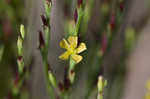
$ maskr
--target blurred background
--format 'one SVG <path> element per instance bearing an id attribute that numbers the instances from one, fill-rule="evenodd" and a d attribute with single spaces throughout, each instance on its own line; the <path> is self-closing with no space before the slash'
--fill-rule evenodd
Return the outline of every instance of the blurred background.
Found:
<path id="1" fill-rule="evenodd" d="M 144 98 L 146 93 L 147 93 L 146 84 L 150 77 L 150 30 L 150 0 L 83 0 L 83 7 L 84 13 L 83 17 L 79 31 L 79 40 L 86 43 L 87 47 L 87 50 L 81 54 L 84 57 L 81 63 L 77 64 L 76 69 L 76 77 L 70 93 L 70 99 L 96 99 L 97 95 L 97 80 L 99 75 L 103 75 L 108 82 L 107 86 L 104 92 L 104 99 L 150 99 L 150 98 Z M 39 37 L 38 31 L 42 29 L 42 21 L 40 16 L 45 12 L 44 7 L 43 0 L 0 0 L 0 99 L 49 99 L 49 95 L 46 89 L 45 80 L 43 69 L 42 58 L 40 52 L 38 48 L 39 44 Z M 74 18 L 74 12 L 77 5 L 77 0 L 52 0 L 51 24 L 51 36 L 50 36 L 48 60 L 53 70 L 55 75 L 58 82 L 62 82 L 64 78 L 65 70 L 68 66 L 68 61 L 63 61 L 58 58 L 63 51 L 60 47 L 59 43 L 65 36 L 67 32 L 70 32 L 69 27 L 71 23 Z M 22 86 L 19 90 L 17 97 L 12 91 L 17 92 L 16 86 L 18 85 L 18 80 L 17 51 L 17 39 L 19 32 L 20 24 L 24 24 L 26 33 L 25 38 L 23 45 L 24 59 L 25 66 L 29 72 L 27 79 L 24 80 Z"/>

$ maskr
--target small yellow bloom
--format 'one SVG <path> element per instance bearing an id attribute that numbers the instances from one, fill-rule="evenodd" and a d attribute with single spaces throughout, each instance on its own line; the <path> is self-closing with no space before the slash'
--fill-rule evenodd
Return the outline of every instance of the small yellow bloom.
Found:
<path id="1" fill-rule="evenodd" d="M 150 79 L 149 81 L 148 79 L 147 84 L 146 86 L 149 91 L 150 91 Z"/>
<path id="2" fill-rule="evenodd" d="M 147 89 L 147 92 L 144 99 L 150 99 L 150 80 L 148 80 L 146 85 Z"/>
<path id="3" fill-rule="evenodd" d="M 80 53 L 87 49 L 85 43 L 81 43 L 77 48 L 78 42 L 78 37 L 76 36 L 70 36 L 67 40 L 63 39 L 60 43 L 60 47 L 66 49 L 67 51 L 63 53 L 63 54 L 58 57 L 63 60 L 67 60 L 69 57 L 70 56 L 71 56 L 73 60 L 77 63 L 78 63 L 82 60 L 82 56 L 78 55 Z"/>
<path id="4" fill-rule="evenodd" d="M 146 99 L 150 99 L 150 93 L 146 93 L 145 98 Z"/>

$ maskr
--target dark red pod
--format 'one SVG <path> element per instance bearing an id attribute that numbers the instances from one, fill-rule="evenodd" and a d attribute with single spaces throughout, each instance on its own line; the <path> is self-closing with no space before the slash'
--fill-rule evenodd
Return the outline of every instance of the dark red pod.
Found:
<path id="1" fill-rule="evenodd" d="M 103 54 L 106 50 L 107 46 L 107 39 L 106 35 L 103 35 L 102 40 L 102 48 L 101 49 Z"/>
<path id="2" fill-rule="evenodd" d="M 64 86 L 62 82 L 59 82 L 58 85 L 60 91 L 64 91 Z"/>
<path id="3" fill-rule="evenodd" d="M 120 4 L 120 11 L 122 12 L 124 10 L 124 6 L 122 2 Z"/>
<path id="4" fill-rule="evenodd" d="M 74 13 L 74 19 L 75 23 L 77 23 L 78 17 L 78 15 L 77 8 Z"/>
<path id="5" fill-rule="evenodd" d="M 64 90 L 68 90 L 69 89 L 71 84 L 69 79 L 68 76 L 68 68 L 64 68 L 64 82 L 63 80 L 64 86 Z"/>
<path id="6" fill-rule="evenodd" d="M 116 22 L 115 17 L 115 16 L 114 13 L 111 17 L 110 23 L 111 27 L 112 31 L 113 30 L 115 26 L 115 20 Z"/>
<path id="7" fill-rule="evenodd" d="M 45 46 L 45 42 L 42 34 L 42 31 L 39 31 L 39 41 L 40 43 L 39 48 L 43 48 Z"/>
<path id="8" fill-rule="evenodd" d="M 22 56 L 18 56 L 18 61 L 22 61 L 23 59 L 23 57 Z"/>
<path id="9" fill-rule="evenodd" d="M 13 99 L 12 96 L 11 90 L 10 92 L 9 90 L 8 94 L 7 98 L 8 97 L 7 99 Z"/>
<path id="10" fill-rule="evenodd" d="M 83 0 L 78 0 L 78 8 L 80 8 L 83 2 Z"/>
<path id="11" fill-rule="evenodd" d="M 19 76 L 18 71 L 15 76 L 14 85 L 16 88 L 19 82 Z"/>
<path id="12" fill-rule="evenodd" d="M 41 17 L 42 21 L 45 26 L 48 26 L 48 21 L 44 15 L 41 15 Z"/>

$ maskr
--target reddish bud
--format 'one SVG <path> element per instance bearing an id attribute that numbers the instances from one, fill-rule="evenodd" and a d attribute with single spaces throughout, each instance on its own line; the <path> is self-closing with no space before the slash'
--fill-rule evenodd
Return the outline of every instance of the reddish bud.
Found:
<path id="1" fill-rule="evenodd" d="M 39 41 L 40 43 L 39 48 L 43 48 L 45 46 L 45 42 L 41 31 L 39 31 Z"/>
<path id="2" fill-rule="evenodd" d="M 42 18 L 43 25 L 48 26 L 48 21 L 44 15 L 41 15 L 41 20 Z"/>
<path id="3" fill-rule="evenodd" d="M 83 2 L 83 0 L 78 0 L 78 8 L 80 8 L 80 7 Z"/>
<path id="4" fill-rule="evenodd" d="M 19 81 L 19 75 L 20 74 L 16 73 L 14 83 L 15 86 L 17 86 Z"/>
<path id="5" fill-rule="evenodd" d="M 102 48 L 102 52 L 103 54 L 106 50 L 107 46 L 107 38 L 105 34 L 102 38 L 102 46 L 101 50 Z"/>
<path id="6" fill-rule="evenodd" d="M 4 32 L 6 38 L 11 36 L 12 34 L 12 28 L 11 21 L 7 18 L 3 20 L 2 23 L 2 32 Z"/>
<path id="7" fill-rule="evenodd" d="M 70 71 L 71 75 L 74 73 L 74 70 L 72 70 Z"/>
<path id="8" fill-rule="evenodd" d="M 62 82 L 59 82 L 58 85 L 60 91 L 63 91 L 64 90 L 64 86 Z"/>
<path id="9" fill-rule="evenodd" d="M 67 90 L 68 90 L 71 84 L 69 79 L 68 78 L 68 68 L 66 66 L 64 69 L 64 89 Z"/>
<path id="10" fill-rule="evenodd" d="M 115 15 L 112 15 L 111 18 L 111 23 L 110 21 L 111 29 L 114 29 L 115 25 Z"/>
<path id="11" fill-rule="evenodd" d="M 22 56 L 18 56 L 18 61 L 22 61 L 23 57 Z"/>
<path id="12" fill-rule="evenodd" d="M 123 3 L 120 3 L 120 11 L 123 11 L 124 7 Z"/>
<path id="13" fill-rule="evenodd" d="M 67 77 L 64 81 L 64 89 L 67 90 L 68 90 L 71 84 L 69 79 Z"/>
<path id="14" fill-rule="evenodd" d="M 74 20 L 76 24 L 78 17 L 78 15 L 77 8 L 74 13 Z"/>
<path id="15" fill-rule="evenodd" d="M 9 92 L 7 97 L 9 97 L 6 99 L 12 99 L 12 94 L 13 93 Z"/>

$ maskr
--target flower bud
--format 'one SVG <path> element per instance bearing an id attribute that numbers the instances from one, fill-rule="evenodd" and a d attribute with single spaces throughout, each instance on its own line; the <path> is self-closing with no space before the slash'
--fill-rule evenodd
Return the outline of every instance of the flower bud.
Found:
<path id="1" fill-rule="evenodd" d="M 42 34 L 42 31 L 39 31 L 39 40 L 40 44 L 39 47 L 40 49 L 44 47 L 45 46 L 45 42 Z"/>
<path id="2" fill-rule="evenodd" d="M 58 85 L 58 87 L 60 91 L 64 91 L 64 86 L 62 82 L 59 82 Z"/>
<path id="3" fill-rule="evenodd" d="M 115 20 L 116 22 L 115 17 L 115 16 L 114 13 L 111 17 L 110 26 L 111 24 L 111 29 L 113 30 L 115 26 Z"/>
<path id="4" fill-rule="evenodd" d="M 75 74 L 74 70 L 70 70 L 72 71 L 69 71 L 69 78 L 71 83 L 73 83 L 75 78 Z"/>
<path id="5" fill-rule="evenodd" d="M 78 15 L 77 8 L 74 13 L 74 19 L 75 23 L 77 23 L 78 17 Z"/>
<path id="6" fill-rule="evenodd" d="M 43 25 L 48 26 L 48 21 L 44 15 L 41 15 L 41 20 L 42 18 Z"/>
<path id="7" fill-rule="evenodd" d="M 25 32 L 24 25 L 21 24 L 20 29 L 21 36 L 24 40 Z"/>
<path id="8" fill-rule="evenodd" d="M 23 57 L 22 56 L 18 56 L 17 62 L 18 64 L 18 69 L 20 74 L 23 73 L 24 66 Z"/>
<path id="9" fill-rule="evenodd" d="M 78 8 L 80 8 L 83 2 L 83 0 L 78 0 Z"/>
<path id="10" fill-rule="evenodd" d="M 99 76 L 97 85 L 98 87 L 98 92 L 102 93 L 104 89 L 104 88 L 107 84 L 107 82 L 108 81 L 104 80 L 103 76 Z"/>

